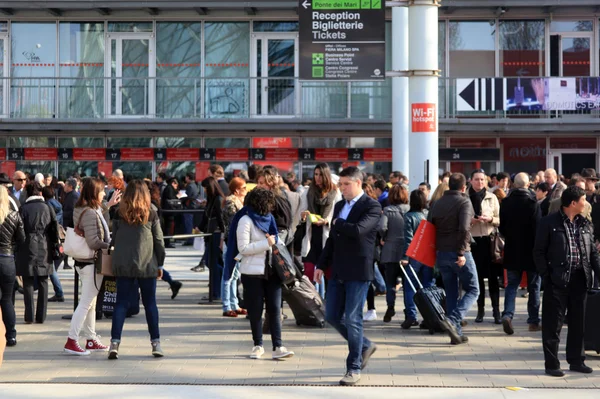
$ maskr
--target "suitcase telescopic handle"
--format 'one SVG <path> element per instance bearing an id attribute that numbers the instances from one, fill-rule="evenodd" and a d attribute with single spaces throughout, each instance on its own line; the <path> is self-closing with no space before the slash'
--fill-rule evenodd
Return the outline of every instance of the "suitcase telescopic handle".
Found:
<path id="1" fill-rule="evenodd" d="M 407 281 L 411 287 L 414 292 L 417 292 L 414 285 L 408 275 L 401 261 L 400 263 L 399 261 L 400 267 Z M 409 267 L 419 286 L 419 289 L 423 289 L 422 283 L 420 281 L 417 275 L 411 265 L 409 263 L 408 267 Z"/>

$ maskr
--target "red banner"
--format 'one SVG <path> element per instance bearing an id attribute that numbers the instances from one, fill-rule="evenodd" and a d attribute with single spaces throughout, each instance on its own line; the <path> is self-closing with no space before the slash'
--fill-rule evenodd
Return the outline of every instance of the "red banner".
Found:
<path id="1" fill-rule="evenodd" d="M 111 176 L 113 171 L 113 166 L 112 162 L 108 161 L 99 161 L 98 164 L 98 174 L 102 174 L 103 173 L 107 178 Z"/>
<path id="2" fill-rule="evenodd" d="M 120 150 L 121 158 L 120 156 L 121 161 L 154 161 L 154 148 L 122 148 Z"/>
<path id="3" fill-rule="evenodd" d="M 348 150 L 344 148 L 333 148 L 329 149 L 315 149 L 315 161 L 329 161 L 344 162 L 348 160 Z"/>
<path id="4" fill-rule="evenodd" d="M 78 161 L 104 161 L 106 158 L 106 150 L 103 148 L 73 148 L 73 160 Z"/>
<path id="5" fill-rule="evenodd" d="M 218 148 L 216 151 L 216 155 L 217 161 L 249 161 L 249 152 L 247 148 Z"/>
<path id="6" fill-rule="evenodd" d="M 258 137 L 253 139 L 253 148 L 290 148 L 293 146 L 292 139 L 289 137 L 279 138 L 281 137 Z"/>
<path id="7" fill-rule="evenodd" d="M 2 161 L 4 162 L 0 162 L 0 173 L 5 173 L 8 175 L 9 179 L 12 179 L 14 174 L 16 171 L 16 162 L 12 161 Z M 6 151 L 7 150 L 3 149 L 5 154 L 4 159 L 6 158 Z"/>
<path id="8" fill-rule="evenodd" d="M 25 160 L 53 161 L 57 160 L 58 154 L 58 148 L 24 148 L 24 156 Z"/>
<path id="9" fill-rule="evenodd" d="M 392 159 L 392 148 L 365 148 L 363 151 L 363 161 L 379 161 L 390 162 Z"/>
<path id="10" fill-rule="evenodd" d="M 195 161 L 199 159 L 199 148 L 167 148 L 167 161 Z"/>
<path id="11" fill-rule="evenodd" d="M 208 170 L 211 164 L 210 162 L 196 162 L 196 166 L 195 171 L 196 182 L 200 182 L 205 179 L 208 175 Z"/>
<path id="12" fill-rule="evenodd" d="M 268 162 L 277 161 L 284 161 L 293 162 L 297 161 L 298 157 L 298 149 L 292 148 L 266 148 L 266 154 L 265 158 Z"/>
<path id="13" fill-rule="evenodd" d="M 6 160 L 7 156 L 7 149 L 5 148 L 0 148 L 0 160 Z M 10 177 L 12 177 L 11 175 Z"/>

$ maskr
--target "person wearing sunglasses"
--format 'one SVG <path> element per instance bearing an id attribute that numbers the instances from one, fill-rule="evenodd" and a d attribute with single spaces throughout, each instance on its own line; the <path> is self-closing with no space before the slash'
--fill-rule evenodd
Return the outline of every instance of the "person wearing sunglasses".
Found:
<path id="1" fill-rule="evenodd" d="M 25 190 L 24 190 L 27 180 L 25 173 L 21 171 L 16 171 L 13 176 L 13 184 L 12 193 L 16 199 L 23 203 L 25 202 L 27 195 Z"/>

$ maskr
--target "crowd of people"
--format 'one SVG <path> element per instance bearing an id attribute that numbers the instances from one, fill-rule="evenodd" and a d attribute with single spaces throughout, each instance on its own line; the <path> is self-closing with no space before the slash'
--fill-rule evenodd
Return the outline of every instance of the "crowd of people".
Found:
<path id="1" fill-rule="evenodd" d="M 173 300 L 183 285 L 163 269 L 166 248 L 176 247 L 170 237 L 177 233 L 217 233 L 222 238 L 217 248 L 207 237 L 204 254 L 194 272 L 211 267 L 212 296 L 222 301 L 223 317 L 246 317 L 249 321 L 253 344 L 248 356 L 254 359 L 264 356 L 263 333 L 271 334 L 273 360 L 295 356 L 282 342 L 282 283 L 270 260 L 274 247 L 285 247 L 294 258 L 295 267 L 312 281 L 326 304 L 326 320 L 348 341 L 349 353 L 342 385 L 354 385 L 378 346 L 363 335 L 363 321 L 378 321 L 374 297 L 384 294 L 387 307 L 382 321 L 389 324 L 396 315 L 397 291 L 403 290 L 403 317 L 401 329 L 432 327 L 419 320 L 414 287 L 443 287 L 446 294 L 444 329 L 453 345 L 467 344 L 465 314 L 477 303 L 476 323 L 482 323 L 486 316 L 486 288 L 490 298 L 492 319 L 507 335 L 514 335 L 515 303 L 519 286 L 527 288 L 528 331 L 541 331 L 547 375 L 563 376 L 557 356 L 561 328 L 568 315 L 567 359 L 572 370 L 590 374 L 593 370 L 585 365 L 583 349 L 586 289 L 599 284 L 600 193 L 595 184 L 600 180 L 592 168 L 564 180 L 552 168 L 531 176 L 526 173 L 488 175 L 480 168 L 467 177 L 459 173 L 444 173 L 433 192 L 426 181 L 410 192 L 408 179 L 402 172 L 392 172 L 387 178 L 348 167 L 335 175 L 326 163 L 315 165 L 312 176 L 301 181 L 292 173 L 282 176 L 276 167 L 253 165 L 228 182 L 221 165 L 211 165 L 206 178 L 197 183 L 192 173 L 180 179 L 160 173 L 155 181 L 125 180 L 119 169 L 109 179 L 74 176 L 59 183 L 55 177 L 16 172 L 12 179 L 0 173 L 0 291 L 7 346 L 16 346 L 15 292 L 23 292 L 26 323 L 44 323 L 48 301 L 65 301 L 56 270 L 62 263 L 67 269 L 69 260 L 61 252 L 61 236 L 68 227 L 80 230 L 93 254 L 112 250 L 112 265 L 117 287 L 117 301 L 113 315 L 110 346 L 102 344 L 95 330 L 97 296 L 102 283 L 97 256 L 73 260 L 82 285 L 81 297 L 70 326 L 64 352 L 83 356 L 95 351 L 109 351 L 109 359 L 117 359 L 125 317 L 141 291 L 154 356 L 162 356 L 156 300 L 156 280 L 161 278 L 170 285 Z M 429 267 L 406 255 L 420 224 L 426 220 L 436 227 L 436 267 Z M 48 299 L 48 276 L 56 294 Z M 81 335 L 87 340 L 84 349 L 78 344 Z M 33 298 L 35 289 L 39 293 L 35 310 Z M 500 293 L 505 290 L 502 310 Z M 182 245 L 194 245 L 193 238 Z"/>

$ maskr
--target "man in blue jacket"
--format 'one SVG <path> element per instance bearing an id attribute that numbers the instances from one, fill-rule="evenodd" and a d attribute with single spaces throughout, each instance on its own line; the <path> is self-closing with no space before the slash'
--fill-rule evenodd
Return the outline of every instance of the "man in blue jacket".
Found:
<path id="1" fill-rule="evenodd" d="M 362 173 L 357 167 L 348 167 L 339 174 L 340 179 L 339 184 L 344 199 L 335 205 L 330 234 L 318 263 L 314 277 L 315 281 L 321 281 L 325 269 L 332 267 L 332 274 L 327 288 L 326 319 L 348 342 L 349 352 L 346 363 L 346 373 L 339 385 L 355 385 L 360 379 L 360 373 L 366 366 L 369 359 L 376 349 L 376 345 L 363 336 L 363 320 L 362 315 L 368 289 L 374 277 L 373 257 L 377 230 L 382 211 L 380 204 L 362 191 Z"/>

